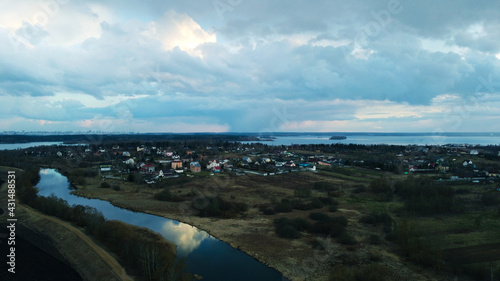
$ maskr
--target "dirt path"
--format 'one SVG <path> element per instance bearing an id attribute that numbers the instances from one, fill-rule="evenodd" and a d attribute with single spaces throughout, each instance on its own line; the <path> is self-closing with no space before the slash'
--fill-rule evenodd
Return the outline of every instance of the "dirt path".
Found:
<path id="1" fill-rule="evenodd" d="M 122 281 L 134 281 L 131 277 L 127 275 L 125 271 L 117 261 L 112 256 L 97 245 L 87 236 L 78 229 L 68 223 L 53 217 L 42 214 L 28 207 L 18 204 L 17 206 L 21 208 L 27 212 L 33 215 L 46 219 L 59 225 L 64 227 L 75 234 L 90 247 L 94 250 L 94 252 L 102 258 L 116 274 L 116 275 L 120 277 Z"/>

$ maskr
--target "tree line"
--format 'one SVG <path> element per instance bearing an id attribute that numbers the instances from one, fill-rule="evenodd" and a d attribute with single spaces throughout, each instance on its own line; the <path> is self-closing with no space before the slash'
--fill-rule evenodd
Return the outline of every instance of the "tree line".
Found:
<path id="1" fill-rule="evenodd" d="M 131 269 L 133 273 L 141 276 L 141 280 L 152 281 L 181 280 L 190 280 L 190 275 L 184 272 L 184 263 L 176 259 L 175 246 L 167 242 L 159 235 L 147 230 L 116 221 L 107 221 L 100 211 L 92 207 L 80 205 L 69 205 L 67 201 L 52 195 L 48 197 L 37 195 L 38 191 L 33 185 L 40 181 L 38 171 L 32 169 L 24 172 L 19 180 L 18 197 L 20 201 L 48 215 L 54 216 L 74 224 L 85 229 L 87 233 L 93 236 L 110 250 L 117 255 L 124 266 Z"/>

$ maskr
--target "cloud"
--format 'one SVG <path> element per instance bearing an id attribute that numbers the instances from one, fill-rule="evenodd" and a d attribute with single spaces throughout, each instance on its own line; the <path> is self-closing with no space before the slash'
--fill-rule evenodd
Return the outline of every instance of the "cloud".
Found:
<path id="1" fill-rule="evenodd" d="M 195 227 L 182 223 L 176 223 L 172 221 L 168 221 L 164 223 L 164 224 L 160 232 L 166 239 L 172 241 L 176 244 L 177 248 L 177 254 L 182 257 L 186 257 L 188 255 L 193 251 L 200 246 L 200 245 L 205 239 L 209 238 L 208 234 L 199 230 Z"/>
<path id="2" fill-rule="evenodd" d="M 174 11 L 168 11 L 163 18 L 154 23 L 153 26 L 157 34 L 158 38 L 161 42 L 164 49 L 168 51 L 177 47 L 181 50 L 187 52 L 192 55 L 196 55 L 201 57 L 204 55 L 196 48 L 199 46 L 206 43 L 213 43 L 217 40 L 215 34 L 204 30 L 191 18 L 185 14 L 179 14 Z"/>
<path id="3" fill-rule="evenodd" d="M 500 92 L 500 46 L 498 40 L 500 21 L 500 3 L 443 0 L 438 3 L 427 1 L 318 1 L 311 3 L 300 1 L 243 1 L 220 14 L 211 2 L 188 1 L 182 2 L 154 1 L 90 1 L 64 4 L 48 0 L 47 2 L 25 1 L 13 4 L 0 13 L 0 100 L 11 107 L 0 115 L 2 124 L 16 124 L 20 130 L 37 127 L 86 129 L 107 128 L 119 130 L 154 131 L 257 131 L 270 129 L 297 130 L 338 128 L 368 130 L 373 127 L 382 130 L 424 130 L 436 117 L 438 109 L 444 112 L 473 97 L 495 100 Z M 469 111 L 471 124 L 500 115 L 494 107 L 483 111 Z M 276 113 L 284 108 L 295 118 L 281 118 Z M 454 130 L 480 129 L 464 122 Z M 399 3 L 398 13 L 389 12 L 389 3 Z M 59 3 L 48 8 L 43 3 Z M 45 13 L 46 19 L 34 17 Z"/>

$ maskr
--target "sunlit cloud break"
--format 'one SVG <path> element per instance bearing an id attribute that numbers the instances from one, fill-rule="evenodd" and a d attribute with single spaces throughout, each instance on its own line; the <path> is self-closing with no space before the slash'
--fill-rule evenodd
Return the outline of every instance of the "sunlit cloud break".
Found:
<path id="1" fill-rule="evenodd" d="M 205 132 L 328 131 L 420 132 L 449 131 L 487 132 L 500 130 L 500 13 L 500 2 L 414 1 L 393 0 L 319 1 L 244 1 L 221 11 L 210 1 L 128 1 L 124 3 L 117 0 L 76 2 L 49 0 L 13 2 L 0 11 L 0 101 L 4 106 L 0 119 L 1 130 L 9 131 Z"/>

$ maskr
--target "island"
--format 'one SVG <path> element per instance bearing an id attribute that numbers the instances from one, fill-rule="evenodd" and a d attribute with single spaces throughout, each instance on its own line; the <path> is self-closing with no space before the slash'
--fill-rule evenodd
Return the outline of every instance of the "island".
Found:
<path id="1" fill-rule="evenodd" d="M 333 136 L 328 139 L 333 140 L 343 140 L 348 138 L 345 136 Z"/>

